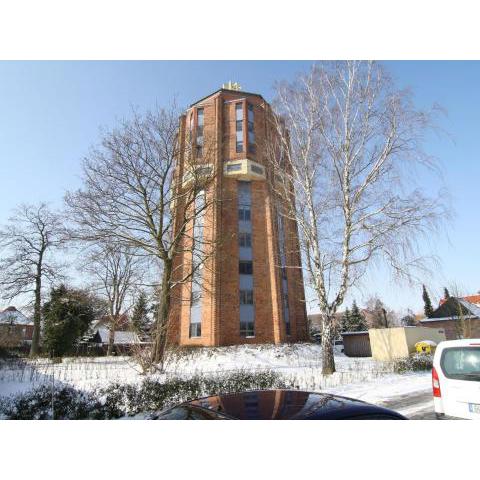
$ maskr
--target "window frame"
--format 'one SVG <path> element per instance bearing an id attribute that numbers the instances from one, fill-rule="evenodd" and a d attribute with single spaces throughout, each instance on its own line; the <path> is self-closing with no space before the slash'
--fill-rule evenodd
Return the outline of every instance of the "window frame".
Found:
<path id="1" fill-rule="evenodd" d="M 241 205 L 238 207 L 238 211 L 239 221 L 247 222 L 251 222 L 251 206 L 249 205 Z M 249 213 L 248 214 L 248 215 L 245 214 Z"/>
<path id="2" fill-rule="evenodd" d="M 201 333 L 202 327 L 202 323 L 200 322 L 191 322 L 189 325 L 189 338 L 200 338 L 202 335 L 202 331 Z"/>
<path id="3" fill-rule="evenodd" d="M 255 336 L 255 324 L 254 320 L 250 320 L 252 321 L 240 321 L 240 336 L 246 338 L 254 338 Z"/>
<path id="4" fill-rule="evenodd" d="M 238 237 L 239 243 L 239 247 L 246 248 L 252 248 L 252 236 L 251 232 L 239 232 Z"/>
<path id="5" fill-rule="evenodd" d="M 201 158 L 203 156 L 204 134 L 204 125 L 205 117 L 204 119 L 205 114 L 203 106 L 196 109 L 196 128 L 195 143 L 196 149 L 195 153 L 197 158 Z"/>
<path id="6" fill-rule="evenodd" d="M 253 104 L 249 103 L 247 105 L 247 148 L 249 153 L 256 153 L 255 131 L 254 128 L 254 119 L 255 117 Z"/>
<path id="7" fill-rule="evenodd" d="M 239 260 L 239 274 L 242 275 L 253 275 L 253 261 L 251 260 Z M 242 272 L 242 267 L 241 269 L 242 264 L 244 266 L 249 265 L 250 267 L 251 268 L 246 268 L 247 272 Z"/>
<path id="8" fill-rule="evenodd" d="M 236 149 L 236 153 L 243 153 L 244 149 L 244 138 L 243 140 L 244 132 L 244 116 L 245 118 L 244 110 L 244 106 L 243 101 L 235 103 L 235 135 Z"/>
<path id="9" fill-rule="evenodd" d="M 240 305 L 254 305 L 254 294 L 253 289 L 240 289 L 239 292 L 239 299 Z"/>

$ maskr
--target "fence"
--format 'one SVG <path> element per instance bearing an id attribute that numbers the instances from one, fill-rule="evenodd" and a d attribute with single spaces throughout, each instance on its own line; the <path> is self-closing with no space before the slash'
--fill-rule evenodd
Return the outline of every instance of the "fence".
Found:
<path id="1" fill-rule="evenodd" d="M 103 357 L 98 359 L 86 358 L 66 359 L 61 363 L 56 363 L 43 359 L 39 361 L 21 360 L 12 360 L 0 362 L 0 396 L 2 395 L 1 382 L 11 382 L 30 383 L 32 387 L 42 384 L 67 384 L 83 389 L 89 389 L 99 385 L 113 382 L 132 383 L 141 381 L 145 376 L 141 375 L 141 368 L 130 358 L 119 358 L 111 359 Z M 179 377 L 186 379 L 196 375 L 207 376 L 215 376 L 219 374 L 237 372 L 242 369 L 251 372 L 259 372 L 274 371 L 279 373 L 291 384 L 297 389 L 317 391 L 337 387 L 346 384 L 371 381 L 393 372 L 393 362 L 377 362 L 369 359 L 355 360 L 339 363 L 337 370 L 333 375 L 324 376 L 321 372 L 321 361 L 297 362 L 291 365 L 252 365 L 241 368 L 208 368 L 202 367 L 200 362 L 192 368 L 182 367 L 179 363 L 168 364 L 165 372 L 161 373 L 150 374 L 149 377 L 161 382 L 170 379 Z"/>

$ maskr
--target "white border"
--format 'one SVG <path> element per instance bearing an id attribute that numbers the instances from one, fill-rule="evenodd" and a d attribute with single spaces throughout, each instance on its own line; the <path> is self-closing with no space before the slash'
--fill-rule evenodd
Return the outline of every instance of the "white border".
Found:
<path id="1" fill-rule="evenodd" d="M 0 59 L 332 59 L 355 58 L 398 59 L 479 59 L 477 1 L 407 0 L 392 2 L 381 0 L 334 1 L 279 0 L 275 2 L 244 0 L 240 2 L 213 1 L 93 0 L 74 1 L 56 0 L 29 1 L 18 0 L 0 4 Z M 2 421 L 0 425 L 0 445 L 3 478 L 67 478 L 230 478 L 235 479 L 284 478 L 385 479 L 426 476 L 457 478 L 475 475 L 478 452 L 478 425 L 466 422 L 217 422 L 213 423 L 167 422 L 22 422 Z"/>
<path id="2" fill-rule="evenodd" d="M 216 0 L 170 2 L 149 0 L 18 0 L 0 3 L 0 58 L 7 59 L 331 59 L 358 58 L 393 59 L 479 59 L 478 24 L 478 2 L 466 0 L 449 1 L 443 0 L 413 0 L 393 1 L 377 0 L 295 1 L 279 0 L 275 2 L 250 0 L 231 2 Z"/>

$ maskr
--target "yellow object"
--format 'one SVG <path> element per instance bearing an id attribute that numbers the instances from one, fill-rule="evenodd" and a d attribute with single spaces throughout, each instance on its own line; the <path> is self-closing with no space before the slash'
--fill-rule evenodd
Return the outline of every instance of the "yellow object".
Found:
<path id="1" fill-rule="evenodd" d="M 234 82 L 230 81 L 227 83 L 222 85 L 222 88 L 225 89 L 240 91 L 242 89 L 241 85 L 237 82 Z"/>
<path id="2" fill-rule="evenodd" d="M 436 343 L 432 341 L 427 340 L 425 341 L 420 341 L 415 344 L 416 351 L 419 353 L 423 353 L 428 354 L 434 353 L 436 347 Z"/>

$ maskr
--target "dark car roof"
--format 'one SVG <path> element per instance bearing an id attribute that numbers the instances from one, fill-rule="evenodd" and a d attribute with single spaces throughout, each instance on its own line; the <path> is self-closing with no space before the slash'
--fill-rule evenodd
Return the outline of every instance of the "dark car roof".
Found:
<path id="1" fill-rule="evenodd" d="M 184 404 L 218 413 L 229 418 L 240 419 L 258 419 L 262 420 L 273 419 L 295 420 L 300 419 L 351 419 L 371 416 L 399 418 L 404 420 L 403 416 L 394 411 L 358 400 L 325 393 L 319 393 L 294 390 L 261 390 L 257 391 L 250 391 L 234 394 L 224 394 L 202 398 Z"/>

